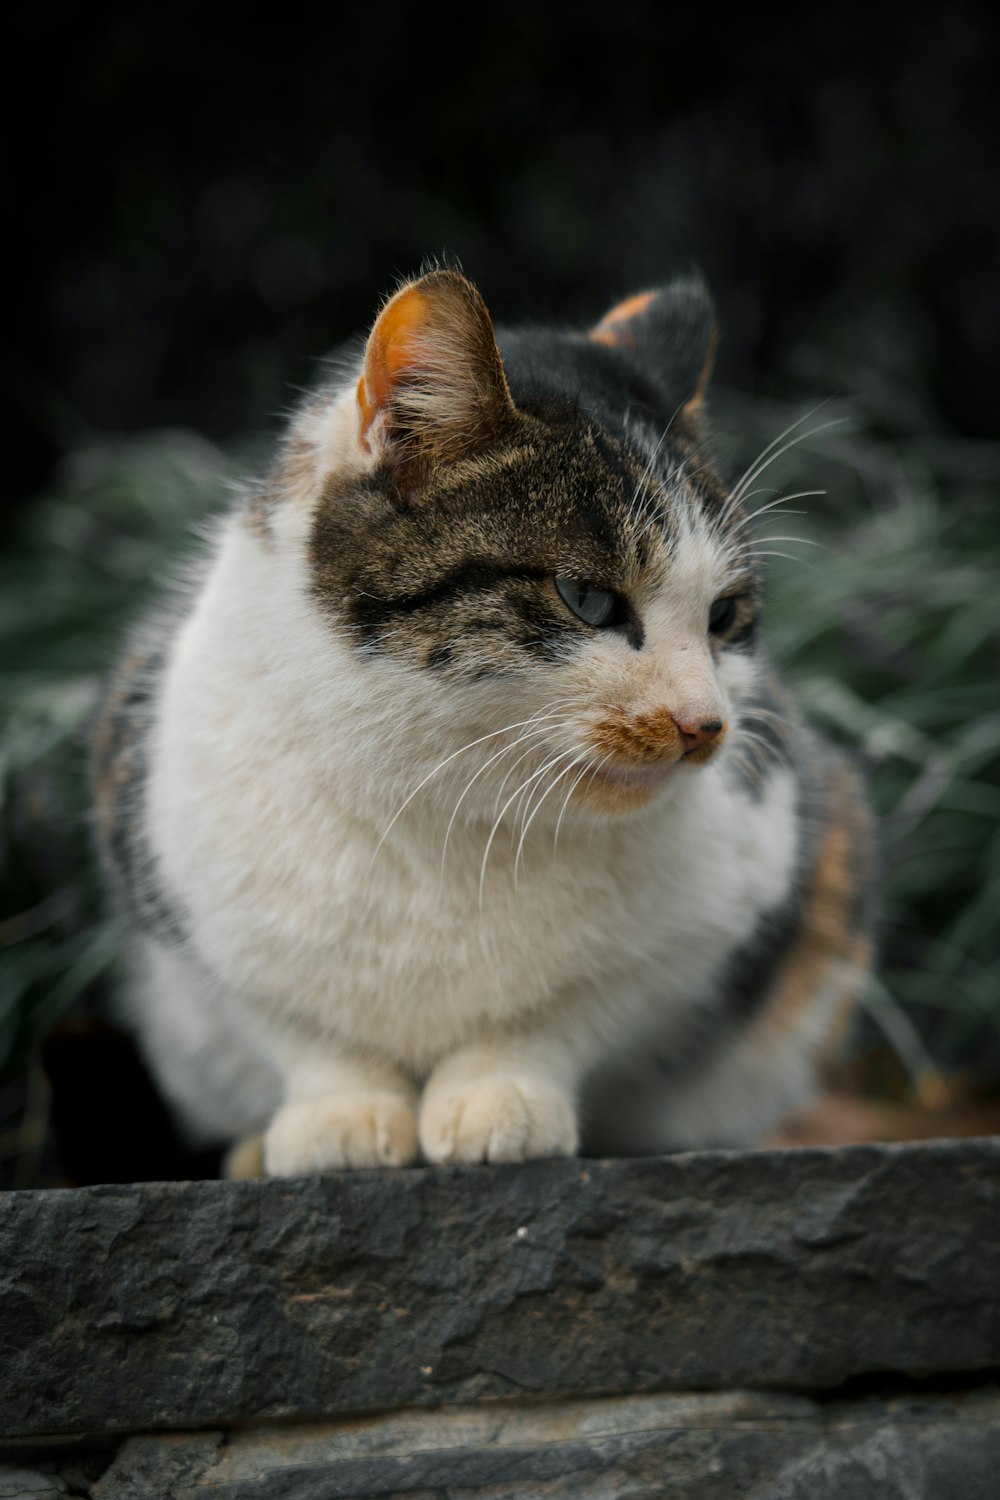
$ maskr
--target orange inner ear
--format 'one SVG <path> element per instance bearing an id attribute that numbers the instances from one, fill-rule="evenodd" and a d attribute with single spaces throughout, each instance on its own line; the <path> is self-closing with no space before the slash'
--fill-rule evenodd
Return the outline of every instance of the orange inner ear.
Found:
<path id="1" fill-rule="evenodd" d="M 635 347 L 634 333 L 628 326 L 633 320 L 646 310 L 658 295 L 656 290 L 635 295 L 614 306 L 588 334 L 589 340 L 613 347 Z"/>
<path id="2" fill-rule="evenodd" d="M 713 324 L 707 357 L 702 369 L 694 392 L 684 406 L 684 412 L 691 414 L 696 413 L 702 402 L 710 380 L 714 366 L 718 342 L 718 331 Z"/>
<path id="3" fill-rule="evenodd" d="M 377 320 L 367 345 L 364 370 L 358 382 L 357 398 L 361 416 L 360 437 L 367 447 L 367 434 L 378 413 L 388 404 L 394 389 L 409 372 L 419 368 L 418 335 L 428 322 L 428 300 L 414 287 L 407 287 L 395 295 L 385 307 Z"/>

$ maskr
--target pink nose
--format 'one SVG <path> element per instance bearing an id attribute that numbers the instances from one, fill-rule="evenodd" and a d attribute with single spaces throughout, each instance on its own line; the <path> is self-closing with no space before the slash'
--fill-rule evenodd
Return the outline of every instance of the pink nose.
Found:
<path id="1" fill-rule="evenodd" d="M 674 722 L 680 734 L 683 744 L 685 754 L 703 747 L 708 744 L 718 736 L 723 728 L 722 722 L 718 720 L 702 723 L 680 720 L 675 717 Z"/>

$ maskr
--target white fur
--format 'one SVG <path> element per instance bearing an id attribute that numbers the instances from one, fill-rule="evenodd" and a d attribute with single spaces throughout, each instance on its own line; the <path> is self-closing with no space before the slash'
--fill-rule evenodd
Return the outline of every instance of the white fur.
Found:
<path id="1" fill-rule="evenodd" d="M 207 580 L 172 644 L 152 741 L 148 812 L 161 878 L 185 915 L 189 949 L 170 952 L 146 942 L 137 1013 L 148 1051 L 195 1135 L 229 1137 L 269 1124 L 264 1157 L 271 1172 L 405 1162 L 421 1148 L 431 1160 L 506 1159 L 573 1152 L 577 1142 L 576 1102 L 585 1080 L 711 997 L 726 955 L 785 894 L 796 863 L 797 837 L 791 778 L 775 773 L 756 802 L 724 774 L 724 751 L 705 767 L 677 767 L 644 808 L 618 815 L 593 809 L 573 783 L 596 759 L 587 738 L 608 702 L 638 713 L 665 705 L 733 719 L 752 670 L 740 654 L 724 652 L 717 670 L 704 632 L 707 606 L 725 583 L 725 565 L 693 509 L 664 590 L 644 600 L 645 649 L 603 637 L 572 662 L 462 689 L 381 658 L 363 658 L 310 598 L 305 549 L 312 509 L 306 494 L 274 509 L 270 546 L 234 515 L 221 530 Z M 761 1129 L 782 1109 L 756 1058 L 731 1054 L 686 1094 L 657 1101 L 644 1116 L 651 1140 L 713 1134 L 733 1095 L 748 1092 L 740 1128 Z M 350 392 L 324 418 L 312 410 L 301 428 L 315 448 L 317 485 L 330 466 L 369 462 L 354 443 Z"/>

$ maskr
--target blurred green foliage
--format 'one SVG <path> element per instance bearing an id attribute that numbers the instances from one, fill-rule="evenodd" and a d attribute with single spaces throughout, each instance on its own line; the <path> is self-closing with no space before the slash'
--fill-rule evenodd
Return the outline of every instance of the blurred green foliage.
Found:
<path id="1" fill-rule="evenodd" d="M 128 625 L 153 595 L 156 581 L 169 574 L 171 560 L 191 548 L 192 530 L 224 502 L 237 465 L 214 447 L 188 433 L 169 431 L 88 448 L 66 462 L 52 491 L 26 510 L 19 533 L 0 559 L 0 941 L 0 1077 L 20 1069 L 30 1046 L 51 1021 L 108 975 L 117 949 L 104 913 L 89 828 L 88 733 L 103 678 L 112 665 Z"/>
<path id="2" fill-rule="evenodd" d="M 759 520 L 761 537 L 800 537 L 821 547 L 781 539 L 770 546 L 790 556 L 772 558 L 766 638 L 796 684 L 812 719 L 840 741 L 860 747 L 870 767 L 871 794 L 882 821 L 885 874 L 882 971 L 868 998 L 869 1008 L 914 1075 L 935 1060 L 950 1068 L 1000 1067 L 1000 702 L 1000 571 L 994 512 L 1000 445 L 934 436 L 920 411 L 885 391 L 868 392 L 848 422 L 808 435 L 842 414 L 829 404 L 795 430 L 804 439 L 761 475 L 760 488 L 826 489 L 826 498 L 806 500 L 810 515 L 789 517 L 780 505 Z M 44 1027 L 74 1002 L 110 994 L 115 944 L 103 910 L 88 832 L 87 725 L 125 629 L 241 477 L 250 455 L 230 455 L 186 432 L 166 431 L 86 449 L 65 464 L 51 492 L 32 506 L 0 565 L 0 902 L 0 1065 L 10 1076 Z M 736 473 L 803 410 L 721 392 L 715 419 Z M 755 502 L 764 505 L 780 491 L 768 489 Z"/>
<path id="3" fill-rule="evenodd" d="M 808 507 L 808 515 L 788 515 L 780 506 L 760 517 L 758 536 L 803 538 L 771 544 L 788 555 L 771 558 L 766 638 L 812 720 L 832 738 L 861 750 L 881 829 L 880 970 L 866 997 L 867 1008 L 918 1086 L 936 1064 L 1000 1081 L 1000 548 L 995 510 L 1000 471 L 1000 444 L 943 438 L 913 424 L 920 413 L 869 395 L 865 411 L 791 449 L 780 464 L 784 491 L 825 488 L 826 496 L 792 503 Z M 731 399 L 724 404 L 727 426 L 764 445 L 787 424 L 785 410 L 760 401 Z M 796 431 L 820 427 L 839 414 L 826 405 Z"/>

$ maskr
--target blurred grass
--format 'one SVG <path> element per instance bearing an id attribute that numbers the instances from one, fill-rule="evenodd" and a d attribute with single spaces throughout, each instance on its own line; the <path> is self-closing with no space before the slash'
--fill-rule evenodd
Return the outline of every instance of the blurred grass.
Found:
<path id="1" fill-rule="evenodd" d="M 808 439 L 773 465 L 759 482 L 791 491 L 824 487 L 827 497 L 807 501 L 809 516 L 762 516 L 761 536 L 801 536 L 825 548 L 775 542 L 796 559 L 772 558 L 766 633 L 772 651 L 795 682 L 812 719 L 836 739 L 860 747 L 869 765 L 872 801 L 881 817 L 884 867 L 882 965 L 867 1006 L 914 1078 L 936 1067 L 1000 1075 L 1000 614 L 995 508 L 1000 446 L 940 436 L 916 400 L 877 386 L 864 391 L 850 422 Z M 109 991 L 116 945 L 104 915 L 89 840 L 85 740 L 102 676 L 114 659 L 126 627 L 245 469 L 243 461 L 185 432 L 159 432 L 86 449 L 66 464 L 50 493 L 38 500 L 0 565 L 0 1075 L 15 1075 L 42 1031 L 73 1003 L 100 1003 Z M 738 471 L 805 409 L 721 392 L 715 420 Z M 806 432 L 842 414 L 828 405 L 801 429 Z"/>
<path id="2" fill-rule="evenodd" d="M 90 447 L 66 462 L 52 492 L 38 499 L 0 560 L 0 932 L 0 1079 L 17 1073 L 43 1030 L 72 1004 L 93 993 L 112 968 L 117 946 L 103 909 L 89 829 L 87 733 L 105 674 L 113 664 L 126 630 L 178 556 L 191 549 L 191 531 L 224 502 L 238 465 L 211 445 L 188 433 L 167 431 Z"/>
<path id="3" fill-rule="evenodd" d="M 811 717 L 830 737 L 861 751 L 880 824 L 882 880 L 879 972 L 866 997 L 867 1009 L 903 1062 L 917 1093 L 931 1094 L 935 1067 L 1000 1080 L 1000 547 L 996 522 L 1000 444 L 941 437 L 918 404 L 875 385 L 841 424 L 801 443 L 761 478 L 786 492 L 823 487 L 826 497 L 790 502 L 808 515 L 782 515 L 780 507 L 760 518 L 759 536 L 798 536 L 821 547 L 774 542 L 788 557 L 771 558 L 766 622 L 768 643 Z M 757 399 L 727 397 L 720 403 L 722 424 L 751 456 L 799 414 Z M 826 404 L 797 429 L 806 432 L 846 415 Z"/>

